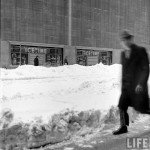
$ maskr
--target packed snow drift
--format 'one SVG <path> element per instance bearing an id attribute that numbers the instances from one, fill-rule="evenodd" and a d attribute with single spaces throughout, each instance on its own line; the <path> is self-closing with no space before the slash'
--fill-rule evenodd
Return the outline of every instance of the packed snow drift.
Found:
<path id="1" fill-rule="evenodd" d="M 36 67 L 27 65 L 18 67 L 18 68 L 12 70 L 2 69 L 0 70 L 1 74 L 1 79 L 0 83 L 1 87 L 0 99 L 1 111 L 5 108 L 10 108 L 14 112 L 16 119 L 20 119 L 23 121 L 31 121 L 34 117 L 41 116 L 45 120 L 53 114 L 61 111 L 67 108 L 75 110 L 87 110 L 91 109 L 108 110 L 112 105 L 116 106 L 117 104 L 120 93 L 120 85 L 121 65 L 116 64 L 111 66 L 107 66 L 102 64 L 96 64 L 98 65 L 88 67 L 76 65 L 65 66 L 55 67 L 48 68 L 40 66 Z"/>

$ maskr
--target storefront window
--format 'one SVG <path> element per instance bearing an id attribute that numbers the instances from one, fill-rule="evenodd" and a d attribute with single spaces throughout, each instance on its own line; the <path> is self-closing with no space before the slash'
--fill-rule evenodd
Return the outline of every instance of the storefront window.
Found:
<path id="1" fill-rule="evenodd" d="M 102 51 L 104 52 L 100 52 L 99 57 L 99 62 L 101 62 L 106 65 L 108 65 L 112 64 L 112 51 Z"/>
<path id="2" fill-rule="evenodd" d="M 19 45 L 12 45 L 11 48 L 11 64 L 14 65 L 23 65 L 28 64 L 28 55 L 24 48 L 25 47 L 23 47 Z"/>
<path id="3" fill-rule="evenodd" d="M 20 54 L 18 53 L 13 53 L 11 55 L 12 59 L 11 59 L 12 61 L 12 65 L 19 65 L 20 63 Z"/>
<path id="4" fill-rule="evenodd" d="M 63 60 L 62 62 L 63 58 L 63 49 L 61 48 L 51 48 L 47 50 L 46 59 L 46 64 L 52 66 L 59 66 L 63 64 Z"/>
<path id="5" fill-rule="evenodd" d="M 112 64 L 112 51 L 105 51 L 91 50 L 81 49 L 77 49 L 77 59 L 76 57 L 77 64 L 84 65 L 84 66 L 89 65 L 93 65 L 101 62 L 106 65 L 108 65 Z"/>
<path id="6" fill-rule="evenodd" d="M 24 53 L 22 53 L 21 56 L 21 65 L 29 64 L 28 63 L 28 54 Z"/>
<path id="7" fill-rule="evenodd" d="M 20 65 L 20 57 L 21 59 L 20 52 L 20 46 L 18 45 L 12 45 L 11 54 L 11 59 L 12 65 Z"/>
<path id="8" fill-rule="evenodd" d="M 85 55 L 85 50 L 77 50 L 77 64 L 85 66 L 87 65 L 87 55 Z"/>
<path id="9" fill-rule="evenodd" d="M 55 66 L 59 66 L 63 64 L 63 49 L 61 48 L 55 48 L 39 47 L 32 46 L 18 45 L 11 45 L 11 64 L 14 65 L 23 65 L 28 64 L 33 65 L 34 63 L 34 58 L 37 56 L 39 56 L 39 64 L 42 65 Z"/>

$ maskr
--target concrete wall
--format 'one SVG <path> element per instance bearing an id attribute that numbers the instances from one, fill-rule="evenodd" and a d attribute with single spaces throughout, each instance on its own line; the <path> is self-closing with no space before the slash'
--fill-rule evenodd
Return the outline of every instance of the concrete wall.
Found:
<path id="1" fill-rule="evenodd" d="M 64 46 L 64 59 L 67 55 L 69 65 L 75 64 L 76 62 L 76 48 L 72 46 Z"/>
<path id="2" fill-rule="evenodd" d="M 121 49 L 115 49 L 117 50 L 113 50 L 112 53 L 113 53 L 112 56 L 112 64 L 116 64 L 121 63 L 120 58 L 121 53 Z"/>
<path id="3" fill-rule="evenodd" d="M 10 50 L 9 42 L 5 41 L 1 41 L 0 50 L 0 55 L 1 53 L 0 58 L 0 67 L 8 67 L 10 64 L 10 59 L 9 50 L 10 52 L 9 48 Z"/>
<path id="4" fill-rule="evenodd" d="M 150 45 L 150 21 L 149 23 L 148 18 L 150 7 L 149 2 L 150 0 L 77 0 L 79 1 L 73 0 L 72 3 L 73 3 L 72 12 L 72 41 L 73 45 L 78 46 L 101 47 L 109 48 L 120 49 L 120 45 L 118 41 L 119 35 L 122 30 L 125 29 L 131 30 L 131 31 L 135 36 L 135 41 L 139 43 L 140 44 L 145 43 L 146 45 Z"/>
<path id="5" fill-rule="evenodd" d="M 68 40 L 68 0 L 1 0 L 1 36 L 2 40 L 18 41 L 27 42 L 41 43 L 54 44 L 67 44 Z"/>
<path id="6" fill-rule="evenodd" d="M 120 48 L 120 46 L 117 41 L 118 37 L 120 31 L 125 28 L 131 30 L 136 36 L 136 41 L 150 45 L 150 22 L 149 20 L 150 4 L 149 0 L 87 0 L 25 0 L 1 0 L 1 36 L 2 40 L 9 41 L 17 41 L 38 43 L 55 44 L 69 45 L 68 40 L 68 35 L 70 35 L 72 40 L 70 42 L 74 46 L 81 46 L 113 48 L 115 49 Z M 71 22 L 71 35 L 68 34 L 69 26 L 69 19 Z M 71 4 L 72 8 L 70 11 L 69 4 Z M 69 12 L 71 11 L 70 15 L 71 21 L 69 18 Z"/>

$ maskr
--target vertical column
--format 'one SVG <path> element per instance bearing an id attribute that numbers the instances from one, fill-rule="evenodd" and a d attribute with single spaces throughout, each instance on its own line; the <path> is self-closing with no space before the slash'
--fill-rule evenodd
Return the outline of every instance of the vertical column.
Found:
<path id="1" fill-rule="evenodd" d="M 149 28 L 148 33 L 148 43 L 150 46 L 150 1 L 148 0 L 147 0 L 148 4 L 147 6 L 148 10 L 148 30 Z"/>
<path id="2" fill-rule="evenodd" d="M 20 45 L 20 66 L 21 64 L 21 43 Z"/>
<path id="3" fill-rule="evenodd" d="M 10 61 L 10 46 L 8 42 L 6 41 L 0 41 L 0 50 L 1 48 L 0 55 L 0 67 L 9 67 L 10 63 L 11 59 Z"/>
<path id="4" fill-rule="evenodd" d="M 68 4 L 68 12 L 69 10 L 68 16 L 69 14 L 68 19 L 68 45 L 71 46 L 72 44 L 72 0 L 67 0 L 69 1 Z"/>

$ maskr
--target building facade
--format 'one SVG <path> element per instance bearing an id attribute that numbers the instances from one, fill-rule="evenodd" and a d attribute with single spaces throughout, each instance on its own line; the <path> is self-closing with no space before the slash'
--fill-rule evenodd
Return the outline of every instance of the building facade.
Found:
<path id="1" fill-rule="evenodd" d="M 59 66 L 64 64 L 64 59 L 67 57 L 69 64 L 93 65 L 100 62 L 107 64 L 120 63 L 120 55 L 121 49 L 119 39 L 119 33 L 124 29 L 129 29 L 135 36 L 135 42 L 144 46 L 150 50 L 150 0 L 1 0 L 1 59 L 0 63 L 1 67 L 11 68 L 26 64 L 33 65 L 34 59 L 38 54 L 39 58 L 39 64 L 45 66 Z"/>

